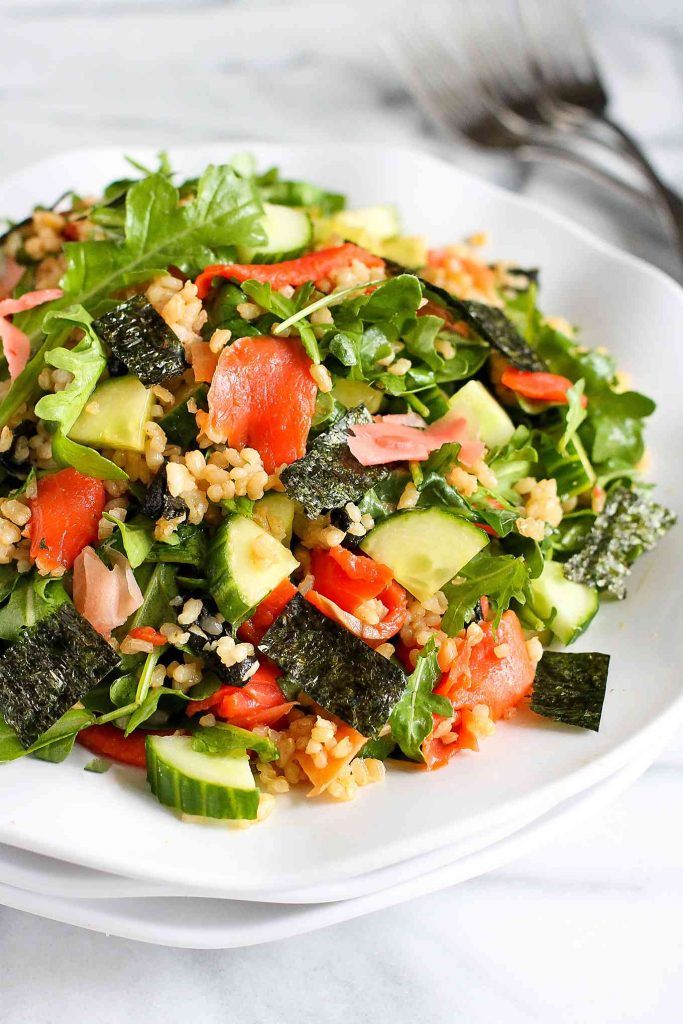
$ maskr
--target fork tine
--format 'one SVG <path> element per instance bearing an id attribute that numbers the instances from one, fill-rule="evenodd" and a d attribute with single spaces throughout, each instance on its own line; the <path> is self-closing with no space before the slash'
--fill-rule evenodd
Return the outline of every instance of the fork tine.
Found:
<path id="1" fill-rule="evenodd" d="M 394 27 L 388 48 L 400 70 L 432 119 L 441 129 L 466 131 L 489 113 L 479 91 L 475 88 L 469 71 L 462 59 L 453 60 L 450 55 L 445 54 L 439 35 L 434 26 L 432 19 L 422 17 L 419 26 L 403 19 L 400 27 Z M 429 75 L 425 75 L 425 68 L 429 68 Z"/>
<path id="2" fill-rule="evenodd" d="M 583 20 L 577 7 L 569 0 L 516 0 L 522 24 L 526 32 L 537 64 L 545 85 L 551 89 L 559 87 L 571 89 L 573 85 L 588 86 L 601 92 L 605 103 L 607 99 L 601 84 L 599 71 L 593 56 Z"/>

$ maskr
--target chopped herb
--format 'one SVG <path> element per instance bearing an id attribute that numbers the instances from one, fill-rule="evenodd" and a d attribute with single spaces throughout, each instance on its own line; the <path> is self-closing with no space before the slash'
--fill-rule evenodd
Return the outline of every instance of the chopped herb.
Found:
<path id="1" fill-rule="evenodd" d="M 531 708 L 536 713 L 559 722 L 598 732 L 604 702 L 610 657 L 601 653 L 571 653 L 546 651 L 538 665 L 531 698 Z"/>
<path id="2" fill-rule="evenodd" d="M 104 676 L 118 665 L 119 659 L 111 647 L 69 603 L 63 603 L 53 613 L 22 632 L 0 658 L 0 710 L 6 722 L 15 729 L 22 744 L 28 748 L 87 692 L 101 681 Z"/>
<path id="3" fill-rule="evenodd" d="M 642 490 L 618 486 L 608 496 L 603 512 L 598 515 L 581 549 L 565 563 L 565 575 L 573 581 L 595 587 L 618 599 L 626 597 L 626 578 L 630 573 L 632 565 L 641 554 L 652 549 L 656 543 L 676 522 L 675 514 L 650 499 Z"/>
<path id="4" fill-rule="evenodd" d="M 259 645 L 260 649 L 279 665 L 288 676 L 289 692 L 302 692 L 368 738 L 375 736 L 387 721 L 392 709 L 405 689 L 405 675 L 399 667 L 378 654 L 357 637 L 322 614 L 300 596 L 296 594 L 268 631 Z"/>
<path id="5" fill-rule="evenodd" d="M 350 501 L 356 501 L 388 475 L 388 469 L 383 466 L 363 466 L 352 454 L 348 446 L 348 432 L 351 425 L 372 422 L 372 417 L 364 406 L 360 406 L 342 415 L 328 430 L 321 433 L 313 440 L 306 455 L 286 468 L 281 475 L 281 479 L 291 496 L 302 503 L 306 515 L 310 518 L 315 518 L 325 511 L 343 507 Z"/>
<path id="6" fill-rule="evenodd" d="M 111 767 L 111 762 L 105 759 L 96 757 L 91 760 L 84 766 L 84 770 L 90 772 L 100 774 L 106 773 Z"/>
<path id="7" fill-rule="evenodd" d="M 183 344 L 152 305 L 140 294 L 117 306 L 94 322 L 93 329 L 109 346 L 113 354 L 124 363 L 130 373 L 134 374 L 148 388 L 169 378 L 182 374 L 186 368 L 186 363 Z"/>

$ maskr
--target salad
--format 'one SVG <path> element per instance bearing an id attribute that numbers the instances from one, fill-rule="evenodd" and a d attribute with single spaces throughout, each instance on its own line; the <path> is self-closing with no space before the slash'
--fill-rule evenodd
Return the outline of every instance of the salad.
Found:
<path id="1" fill-rule="evenodd" d="M 145 770 L 151 791 L 161 803 L 190 818 L 247 822 L 266 817 L 277 795 L 300 785 L 309 796 L 348 800 L 399 758 L 433 771 L 479 743 L 524 700 L 535 714 L 575 727 L 599 729 L 610 654 L 566 651 L 607 600 L 624 599 L 630 566 L 675 522 L 640 479 L 646 457 L 642 431 L 655 403 L 630 387 L 607 350 L 584 347 L 574 326 L 540 312 L 538 270 L 485 261 L 482 238 L 431 250 L 422 237 L 404 235 L 392 205 L 348 210 L 342 195 L 265 171 L 243 155 L 178 185 L 164 155 L 156 171 L 134 164 L 135 177 L 114 181 L 96 198 L 71 194 L 35 211 L 0 237 L 0 335 L 4 352 L 0 388 L 0 762 L 30 756 L 60 763 L 78 743 L 94 755 L 85 770 L 102 772 L 116 761 Z"/>

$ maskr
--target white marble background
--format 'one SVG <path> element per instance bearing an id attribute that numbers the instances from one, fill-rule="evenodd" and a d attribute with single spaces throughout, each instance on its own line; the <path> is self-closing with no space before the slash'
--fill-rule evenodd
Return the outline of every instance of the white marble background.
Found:
<path id="1" fill-rule="evenodd" d="M 679 735 L 643 778 L 602 815 L 512 866 L 451 890 L 290 942 L 231 952 L 174 951 L 110 939 L 0 908 L 0 1021 L 17 1024 L 117 1024 L 121 1022 L 239 1021 L 245 1024 L 371 1021 L 375 1024 L 466 1021 L 470 1024 L 677 1024 L 683 1017 L 683 833 L 680 812 L 683 796 L 683 737 Z M 0 176 L 46 154 L 76 146 L 149 143 L 165 146 L 189 141 L 240 137 L 394 140 L 441 148 L 400 86 L 379 47 L 383 21 L 398 14 L 392 0 L 297 0 L 0 0 Z M 683 11 L 679 0 L 589 0 L 589 16 L 613 98 L 613 112 L 637 133 L 663 173 L 683 189 Z M 574 175 L 546 168 L 529 170 L 457 149 L 452 156 L 483 174 L 545 200 L 618 244 L 672 271 L 677 264 L 649 208 L 635 209 Z"/>

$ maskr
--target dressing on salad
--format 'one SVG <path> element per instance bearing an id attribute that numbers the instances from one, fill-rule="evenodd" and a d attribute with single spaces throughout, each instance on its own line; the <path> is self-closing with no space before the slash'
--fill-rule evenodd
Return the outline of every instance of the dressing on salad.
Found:
<path id="1" fill-rule="evenodd" d="M 573 326 L 540 312 L 538 271 L 483 260 L 480 239 L 431 250 L 420 236 L 404 236 L 392 205 L 347 211 L 343 196 L 266 171 L 243 155 L 178 185 L 164 156 L 156 172 L 134 165 L 141 177 L 112 182 L 96 200 L 72 194 L 11 227 L 0 240 L 0 334 L 4 354 L 0 412 L 0 761 L 26 755 L 61 762 L 77 742 L 96 756 L 86 767 L 101 773 L 112 760 L 144 769 L 158 801 L 191 818 L 250 821 L 267 816 L 276 795 L 305 784 L 310 796 L 348 800 L 398 758 L 434 770 L 479 743 L 526 698 L 533 712 L 569 725 L 599 728 L 610 653 L 543 652 L 553 640 L 568 646 L 585 630 L 605 598 L 622 599 L 631 566 L 675 521 L 641 481 L 644 424 L 655 403 L 629 388 L 605 349 L 586 349 Z"/>

